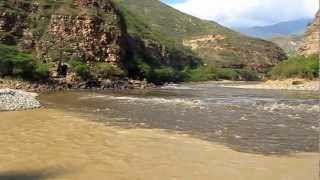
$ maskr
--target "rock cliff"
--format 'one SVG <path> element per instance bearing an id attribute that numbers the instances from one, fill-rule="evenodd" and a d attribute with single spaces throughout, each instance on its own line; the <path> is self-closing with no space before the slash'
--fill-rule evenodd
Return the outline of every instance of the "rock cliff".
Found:
<path id="1" fill-rule="evenodd" d="M 74 58 L 82 59 L 89 64 L 95 62 L 106 62 L 119 66 L 121 57 L 124 54 L 123 47 L 126 30 L 119 14 L 117 14 L 116 9 L 110 1 L 94 0 L 74 0 L 69 5 L 67 0 L 63 3 L 57 2 L 49 2 L 38 0 L 31 1 L 15 0 L 10 1 L 6 1 L 0 12 L 0 22 L 1 42 L 8 44 L 13 44 L 17 43 L 22 50 L 35 52 L 39 60 L 45 62 L 53 62 L 59 59 L 68 60 Z M 65 6 L 71 6 L 74 8 L 69 13 Z"/>
<path id="2" fill-rule="evenodd" d="M 320 10 L 319 10 L 316 15 L 316 16 L 314 20 L 308 27 L 304 35 L 303 42 L 300 47 L 299 50 L 299 54 L 304 55 L 320 54 Z"/>
<path id="3" fill-rule="evenodd" d="M 147 59 L 154 67 L 167 66 L 177 67 L 194 63 L 198 64 L 200 60 L 182 51 L 177 48 L 171 47 L 157 39 L 144 36 L 133 36 L 127 33 L 127 26 L 128 22 L 123 16 L 124 12 L 111 0 L 72 0 L 56 1 L 34 0 L 30 1 L 24 0 L 6 0 L 0 4 L 0 42 L 6 44 L 16 45 L 22 50 L 35 54 L 39 62 L 55 64 L 67 62 L 72 59 L 79 59 L 87 64 L 91 69 L 98 63 L 106 63 L 123 68 L 129 68 L 130 61 L 134 61 L 136 57 Z M 137 74 L 136 71 L 130 74 Z"/>

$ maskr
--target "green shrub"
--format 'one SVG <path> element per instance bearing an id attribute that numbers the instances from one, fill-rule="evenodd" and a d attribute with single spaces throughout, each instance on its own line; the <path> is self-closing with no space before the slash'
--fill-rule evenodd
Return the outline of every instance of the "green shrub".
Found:
<path id="1" fill-rule="evenodd" d="M 31 60 L 23 59 L 17 59 L 12 61 L 13 63 L 13 68 L 12 72 L 13 76 L 16 76 L 26 78 L 32 78 L 35 68 L 35 63 Z"/>
<path id="2" fill-rule="evenodd" d="M 249 69 L 239 69 L 238 71 L 237 69 L 238 75 L 239 78 L 236 80 L 242 79 L 240 80 L 251 81 L 256 81 L 260 79 L 260 78 L 257 72 Z"/>
<path id="3" fill-rule="evenodd" d="M 35 75 L 37 79 L 45 79 L 49 77 L 49 68 L 47 64 L 37 64 L 36 67 L 35 71 Z"/>
<path id="4" fill-rule="evenodd" d="M 68 64 L 69 64 L 71 68 L 74 68 L 79 65 L 83 65 L 84 63 L 79 59 L 73 59 L 69 61 L 68 60 Z"/>
<path id="5" fill-rule="evenodd" d="M 152 79 L 158 82 L 170 82 L 170 81 L 172 82 L 177 80 L 176 77 L 176 72 L 173 68 L 169 67 L 162 67 L 160 68 L 154 69 L 152 77 Z"/>
<path id="6" fill-rule="evenodd" d="M 28 54 L 20 52 L 13 46 L 11 46 L 0 44 L 0 75 L 3 76 L 15 76 L 23 78 L 32 78 L 35 67 L 35 63 L 31 55 L 32 54 Z"/>
<path id="7" fill-rule="evenodd" d="M 71 70 L 76 73 L 76 75 L 84 79 L 88 78 L 90 76 L 90 72 L 88 66 L 84 63 L 79 60 L 75 59 L 73 60 L 71 60 L 67 63 L 71 66 Z"/>
<path id="8" fill-rule="evenodd" d="M 150 77 L 152 72 L 152 67 L 151 69 L 150 65 L 147 64 L 142 62 L 142 64 L 141 62 L 138 66 L 139 72 L 143 77 L 148 78 Z"/>
<path id="9" fill-rule="evenodd" d="M 123 76 L 125 74 L 123 70 L 118 67 L 112 65 L 107 63 L 100 63 L 96 65 L 96 72 L 99 77 L 105 78 L 109 78 L 117 76 Z"/>
<path id="10" fill-rule="evenodd" d="M 12 75 L 13 68 L 13 64 L 11 60 L 4 59 L 0 59 L 0 76 Z"/>
<path id="11" fill-rule="evenodd" d="M 79 76 L 85 79 L 86 78 L 88 77 L 90 73 L 89 74 L 89 70 L 87 66 L 88 65 L 82 64 L 80 65 L 79 65 L 75 67 L 74 68 L 74 72 Z"/>
<path id="12" fill-rule="evenodd" d="M 295 77 L 302 78 L 307 78 L 311 79 L 319 77 L 319 57 L 315 55 L 307 57 L 301 56 L 292 57 L 285 61 L 275 66 L 268 74 L 271 78 L 277 79 L 286 78 L 291 78 Z"/>
<path id="13" fill-rule="evenodd" d="M 217 68 L 210 66 L 200 66 L 200 67 L 193 69 L 187 71 L 189 77 L 188 80 L 191 81 L 203 81 L 214 80 L 218 80 L 217 69 Z"/>
<path id="14" fill-rule="evenodd" d="M 188 81 L 201 81 L 220 80 L 222 79 L 227 80 L 244 80 L 249 81 L 258 80 L 259 78 L 258 73 L 254 71 L 247 69 L 240 69 L 224 68 L 220 68 L 212 66 L 200 66 L 194 69 L 188 69 L 183 71 L 185 79 L 183 80 Z"/>
<path id="15" fill-rule="evenodd" d="M 238 70 L 227 68 L 219 68 L 221 69 L 217 69 L 217 75 L 219 79 L 234 80 L 239 80 L 240 78 L 239 72 L 236 71 Z"/>

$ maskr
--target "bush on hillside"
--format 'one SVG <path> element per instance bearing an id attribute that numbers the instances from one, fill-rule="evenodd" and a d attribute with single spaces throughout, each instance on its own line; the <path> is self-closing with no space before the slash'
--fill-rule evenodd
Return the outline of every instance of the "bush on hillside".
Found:
<path id="1" fill-rule="evenodd" d="M 235 80 L 255 81 L 260 80 L 259 74 L 255 71 L 248 69 L 240 69 L 235 71 L 239 74 L 238 75 L 239 78 Z M 232 80 L 234 79 L 229 79 Z"/>
<path id="2" fill-rule="evenodd" d="M 72 71 L 76 73 L 76 75 L 84 79 L 87 79 L 90 75 L 89 67 L 84 63 L 81 61 L 77 59 L 72 59 L 74 60 L 70 60 L 68 63 L 70 66 Z"/>
<path id="3" fill-rule="evenodd" d="M 212 81 L 219 80 L 235 80 L 233 81 L 239 80 L 254 81 L 259 79 L 258 73 L 249 69 L 238 69 L 226 68 L 222 68 L 211 66 L 200 66 L 194 69 L 190 69 L 184 70 L 185 76 L 184 75 L 186 81 L 207 81 L 214 80 Z"/>
<path id="4" fill-rule="evenodd" d="M 105 78 L 109 78 L 123 76 L 125 75 L 124 71 L 118 67 L 112 65 L 107 63 L 100 63 L 96 65 L 96 72 L 99 77 Z"/>
<path id="5" fill-rule="evenodd" d="M 33 59 L 31 54 L 28 54 L 17 51 L 15 47 L 6 45 L 0 44 L 0 76 L 10 76 L 23 78 L 28 79 L 30 79 L 34 78 L 34 73 L 36 70 L 36 63 Z"/>
<path id="6" fill-rule="evenodd" d="M 189 69 L 186 71 L 188 75 L 188 80 L 191 81 L 203 81 L 214 80 L 218 80 L 217 72 L 217 68 L 216 68 L 212 66 L 200 66 L 200 67 L 193 69 Z"/>
<path id="7" fill-rule="evenodd" d="M 317 55 L 313 55 L 308 57 L 302 56 L 300 56 L 292 57 L 275 66 L 268 74 L 271 78 L 277 79 L 286 78 L 295 78 L 293 77 L 302 78 L 306 78 L 311 79 L 319 77 L 319 58 Z"/>
<path id="8" fill-rule="evenodd" d="M 35 75 L 37 79 L 47 79 L 49 76 L 49 66 L 46 64 L 37 64 L 35 70 Z"/>
<path id="9" fill-rule="evenodd" d="M 152 76 L 154 81 L 161 82 L 175 82 L 177 80 L 176 77 L 177 73 L 176 73 L 175 69 L 174 69 L 170 67 L 162 67 L 160 68 L 154 69 Z"/>

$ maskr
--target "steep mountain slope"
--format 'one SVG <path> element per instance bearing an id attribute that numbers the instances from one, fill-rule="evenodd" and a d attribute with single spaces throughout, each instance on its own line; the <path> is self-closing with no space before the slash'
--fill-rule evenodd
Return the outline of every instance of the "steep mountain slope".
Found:
<path id="1" fill-rule="evenodd" d="M 280 36 L 275 36 L 270 38 L 269 40 L 272 42 L 273 42 L 283 49 L 284 49 L 286 53 L 290 56 L 292 56 L 296 55 L 301 43 L 302 39 L 302 35 L 282 35 Z"/>
<path id="2" fill-rule="evenodd" d="M 313 19 L 307 18 L 302 18 L 304 19 L 300 19 L 291 21 L 282 22 L 271 25 L 265 26 L 261 26 L 245 28 L 236 28 L 234 29 L 249 36 L 261 38 L 265 38 L 266 39 L 271 38 L 275 36 L 282 36 L 295 35 L 299 35 L 303 33 L 308 25 L 312 20 Z"/>
<path id="3" fill-rule="evenodd" d="M 116 65 L 120 65 L 120 58 L 121 58 L 126 30 L 120 15 L 110 1 L 102 1 L 98 4 L 95 4 L 90 1 L 82 0 L 48 1 L 41 0 L 5 0 L 1 6 L 0 23 L 0 41 L 6 44 L 16 45 L 25 51 L 33 52 L 39 60 L 45 62 L 66 61 L 73 58 L 80 58 L 89 64 L 99 62 L 103 62 L 112 63 Z"/>
<path id="4" fill-rule="evenodd" d="M 313 21 L 308 27 L 304 35 L 303 42 L 300 48 L 299 49 L 299 53 L 303 55 L 307 55 L 318 54 L 320 55 L 320 10 L 319 10 L 316 15 L 315 19 Z"/>
<path id="5" fill-rule="evenodd" d="M 157 79 L 154 70 L 169 68 L 178 69 L 186 66 L 191 67 L 196 66 L 200 63 L 200 59 L 193 55 L 190 51 L 186 50 L 182 47 L 177 47 L 173 44 L 169 46 L 170 43 L 164 43 L 160 38 L 152 38 L 155 33 L 152 33 L 144 22 L 137 17 L 129 16 L 135 20 L 132 25 L 123 18 L 123 14 L 126 14 L 125 10 L 121 11 L 111 0 L 56 0 L 6 0 L 0 2 L 0 42 L 9 45 L 16 46 L 19 50 L 33 54 L 38 63 L 42 63 L 49 66 L 51 75 L 55 77 L 57 76 L 60 66 L 65 63 L 76 66 L 75 71 L 81 70 L 87 73 L 89 71 L 91 75 L 95 75 L 99 72 L 98 65 L 108 72 L 108 64 L 121 68 L 128 73 L 129 76 L 135 76 L 135 78 L 149 78 L 154 75 L 153 79 Z M 137 37 L 127 33 L 127 26 L 133 25 L 143 29 Z M 140 65 L 144 68 L 142 73 Z"/>
<path id="6" fill-rule="evenodd" d="M 196 68 L 205 63 L 230 68 L 259 70 L 263 68 L 272 66 L 286 57 L 282 49 L 270 42 L 241 35 L 214 22 L 201 20 L 178 11 L 156 0 L 2 0 L 0 4 L 0 43 L 5 45 L 0 48 L 23 51 L 33 57 L 37 64 L 30 63 L 34 66 L 46 77 L 45 67 L 49 67 L 49 76 L 55 78 L 65 78 L 65 80 L 80 81 L 75 74 L 83 79 L 90 77 L 96 79 L 110 78 L 110 73 L 120 76 L 127 76 L 140 79 L 146 78 L 151 81 L 171 81 L 184 80 Z M 19 74 L 30 66 L 29 60 L 23 59 L 24 66 L 22 66 L 17 53 L 18 61 L 0 58 L 0 65 L 9 71 L 0 72 L 1 76 Z M 216 73 L 216 69 L 210 67 L 208 71 Z M 194 72 L 205 74 L 201 68 Z"/>
<path id="7" fill-rule="evenodd" d="M 128 12 L 125 18 L 128 22 L 133 21 L 130 15 L 134 15 L 149 27 L 151 31 L 157 33 L 157 38 L 161 39 L 163 38 L 171 40 L 171 43 L 181 44 L 182 43 L 186 46 L 192 48 L 198 55 L 202 57 L 205 63 L 219 65 L 226 67 L 241 67 L 257 65 L 266 66 L 270 66 L 275 64 L 285 58 L 284 52 L 277 46 L 273 43 L 258 39 L 247 37 L 224 27 L 214 22 L 202 20 L 180 12 L 164 4 L 157 0 L 114 0 L 120 7 Z M 136 34 L 140 33 L 139 27 L 137 28 L 136 23 L 131 24 L 127 22 L 129 28 L 129 32 Z"/>

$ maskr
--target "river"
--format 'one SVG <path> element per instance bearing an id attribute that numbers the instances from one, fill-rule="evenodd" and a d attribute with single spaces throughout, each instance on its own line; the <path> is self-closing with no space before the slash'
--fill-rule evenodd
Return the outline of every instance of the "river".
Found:
<path id="1" fill-rule="evenodd" d="M 90 179 L 136 179 L 209 180 L 215 179 L 224 180 L 315 180 L 319 178 L 319 157 L 318 153 L 319 141 L 319 92 L 241 89 L 225 87 L 223 83 L 207 82 L 176 85 L 170 85 L 152 90 L 110 91 L 72 91 L 41 94 L 40 99 L 46 108 L 36 110 L 19 112 L 0 112 L 0 179 Z"/>

